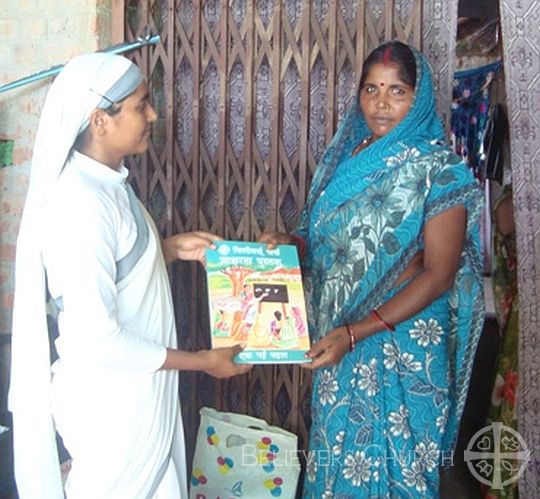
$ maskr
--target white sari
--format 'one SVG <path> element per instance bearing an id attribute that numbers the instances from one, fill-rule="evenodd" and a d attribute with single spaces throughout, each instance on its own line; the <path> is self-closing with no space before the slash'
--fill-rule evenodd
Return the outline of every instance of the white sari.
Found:
<path id="1" fill-rule="evenodd" d="M 73 460 L 66 487 L 68 498 L 152 498 L 158 490 L 169 465 L 171 456 L 180 469 L 183 481 L 185 472 L 183 435 L 178 406 L 178 372 L 158 370 L 165 360 L 165 347 L 176 348 L 176 333 L 170 287 L 157 233 L 153 223 L 126 183 L 127 169 L 115 171 L 79 153 L 68 162 L 47 203 L 43 238 L 43 252 L 50 293 L 62 310 L 58 316 L 59 334 L 56 344 L 60 358 L 53 366 L 52 406 L 55 423 Z M 163 497 L 174 499 L 182 497 L 178 478 L 175 491 L 161 491 Z"/>
<path id="2" fill-rule="evenodd" d="M 41 117 L 33 156 L 30 183 L 17 245 L 16 275 L 9 410 L 13 412 L 16 481 L 20 499 L 59 499 L 64 497 L 55 442 L 55 425 L 74 461 L 66 487 L 68 498 L 175 498 L 186 496 L 183 432 L 180 419 L 177 372 L 158 371 L 164 361 L 167 347 L 176 348 L 176 336 L 169 284 L 157 233 L 147 213 L 126 189 L 124 168 L 118 172 L 77 153 L 67 162 L 76 137 L 85 127 L 92 109 L 108 106 L 101 95 L 120 100 L 133 92 L 143 79 L 129 60 L 108 54 L 90 54 L 73 59 L 58 76 L 49 91 Z M 60 359 L 54 366 L 54 383 L 51 378 L 45 297 L 45 265 L 50 291 L 63 311 L 59 316 L 59 337 L 56 344 Z M 146 233 L 146 244 L 139 244 L 141 231 Z M 133 254 L 135 246 L 142 250 Z"/>

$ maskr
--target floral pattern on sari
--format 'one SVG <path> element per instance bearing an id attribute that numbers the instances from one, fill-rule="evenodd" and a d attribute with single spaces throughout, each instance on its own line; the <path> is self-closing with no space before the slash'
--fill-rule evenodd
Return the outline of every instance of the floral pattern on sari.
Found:
<path id="1" fill-rule="evenodd" d="M 304 264 L 311 338 L 315 342 L 336 327 L 362 320 L 370 311 L 399 292 L 409 281 L 394 289 L 394 283 L 414 255 L 423 248 L 423 228 L 429 220 L 453 206 L 464 205 L 467 210 L 467 234 L 454 286 L 416 315 L 396 325 L 396 332 L 382 331 L 363 340 L 335 366 L 316 371 L 314 376 L 311 437 L 304 492 L 305 498 L 434 497 L 438 495 L 439 465 L 450 464 L 477 342 L 483 323 L 482 272 L 479 244 L 478 220 L 482 209 L 482 195 L 473 176 L 461 160 L 440 143 L 442 128 L 434 113 L 432 89 L 425 59 L 416 52 L 418 81 L 415 99 L 407 116 L 389 133 L 355 156 L 350 155 L 357 143 L 369 133 L 357 105 L 346 115 L 315 174 L 298 231 L 307 241 L 307 254 Z"/>

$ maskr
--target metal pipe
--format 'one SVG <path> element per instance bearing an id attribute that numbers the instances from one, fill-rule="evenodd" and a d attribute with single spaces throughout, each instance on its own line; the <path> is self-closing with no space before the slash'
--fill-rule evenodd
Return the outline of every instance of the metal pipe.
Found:
<path id="1" fill-rule="evenodd" d="M 65 64 L 61 64 L 52 67 L 46 70 L 28 76 L 0 86 L 0 93 L 17 88 L 30 83 L 58 74 Z M 149 35 L 144 37 L 138 37 L 134 42 L 128 42 L 112 46 L 101 51 L 114 54 L 119 54 L 138 48 L 149 45 L 153 45 L 160 42 L 160 35 Z"/>

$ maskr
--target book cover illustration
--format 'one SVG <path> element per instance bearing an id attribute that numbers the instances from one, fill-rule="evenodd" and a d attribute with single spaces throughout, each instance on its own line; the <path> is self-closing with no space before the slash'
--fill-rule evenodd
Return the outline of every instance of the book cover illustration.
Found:
<path id="1" fill-rule="evenodd" d="M 208 284 L 211 335 L 213 347 L 223 347 L 245 342 L 247 346 L 235 361 L 243 363 L 297 363 L 306 362 L 305 354 L 310 347 L 301 274 L 296 246 L 282 245 L 269 251 L 263 243 L 232 241 L 218 241 L 216 250 L 206 249 L 206 268 Z"/>

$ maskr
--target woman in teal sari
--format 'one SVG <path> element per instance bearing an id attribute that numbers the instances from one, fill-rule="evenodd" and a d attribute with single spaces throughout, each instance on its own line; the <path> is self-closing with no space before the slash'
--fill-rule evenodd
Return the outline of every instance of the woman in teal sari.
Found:
<path id="1" fill-rule="evenodd" d="M 313 342 L 308 367 L 314 370 L 310 448 L 304 487 L 305 498 L 438 497 L 440 465 L 450 465 L 466 395 L 475 350 L 483 323 L 482 274 L 478 222 L 482 206 L 482 194 L 468 168 L 443 144 L 443 129 L 435 111 L 435 100 L 428 63 L 422 54 L 397 41 L 377 48 L 364 63 L 358 102 L 343 120 L 316 171 L 298 229 L 293 236 L 281 233 L 264 233 L 260 239 L 271 245 L 296 242 L 305 253 L 303 260 L 308 298 L 309 327 Z"/>

